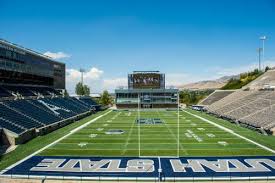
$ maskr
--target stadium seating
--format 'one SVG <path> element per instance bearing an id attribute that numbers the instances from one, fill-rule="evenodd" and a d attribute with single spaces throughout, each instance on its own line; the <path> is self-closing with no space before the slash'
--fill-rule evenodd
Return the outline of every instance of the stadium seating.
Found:
<path id="1" fill-rule="evenodd" d="M 258 78 L 250 83 L 244 87 L 209 105 L 205 107 L 208 112 L 246 125 L 250 126 L 254 128 L 260 128 L 266 130 L 275 130 L 275 93 L 274 89 L 275 85 L 275 70 L 269 70 Z M 211 96 L 207 97 L 211 99 Z"/>
<path id="2" fill-rule="evenodd" d="M 11 107 L 41 122 L 45 125 L 52 124 L 50 123 L 56 122 L 61 120 L 63 118 L 60 118 L 54 114 L 46 111 L 34 105 L 28 100 L 19 100 L 15 101 L 8 101 L 4 103 Z"/>
<path id="3" fill-rule="evenodd" d="M 233 111 L 243 106 L 247 105 L 247 104 L 256 100 L 261 97 L 266 95 L 269 92 L 265 91 L 261 92 L 262 91 L 252 91 L 254 92 L 246 91 L 242 91 L 249 93 L 248 95 L 238 99 L 239 100 L 236 100 L 232 101 L 227 104 L 226 104 L 222 107 L 221 107 L 215 111 L 218 114 L 223 115 Z"/>
<path id="4" fill-rule="evenodd" d="M 0 97 L 8 97 L 12 96 L 6 89 L 0 86 Z"/>
<path id="5" fill-rule="evenodd" d="M 271 129 L 275 127 L 275 105 L 273 104 L 274 105 L 264 108 L 264 109 L 257 112 L 240 120 L 243 124 L 244 123 L 255 126 L 256 127 L 262 128 L 266 130 L 267 130 Z"/>
<path id="6" fill-rule="evenodd" d="M 93 100 L 89 97 L 80 97 L 78 100 L 85 104 L 89 107 L 91 108 L 95 108 L 96 112 L 97 111 L 100 109 L 100 105 L 99 105 Z"/>
<path id="7" fill-rule="evenodd" d="M 5 86 L 3 87 L 11 93 L 13 92 L 14 93 L 18 93 L 23 96 L 34 96 L 35 94 L 26 87 L 18 86 Z"/>
<path id="8" fill-rule="evenodd" d="M 207 106 L 212 104 L 217 101 L 218 101 L 227 96 L 230 94 L 231 94 L 235 91 L 233 90 L 217 90 L 211 94 L 206 98 L 199 103 L 199 105 L 202 105 Z"/>
<path id="9" fill-rule="evenodd" d="M 225 105 L 230 103 L 235 100 L 237 100 L 250 94 L 250 92 L 244 92 L 241 90 L 237 90 L 237 91 L 231 94 L 226 97 L 225 97 L 218 101 L 206 107 L 207 110 L 211 112 L 215 113 L 215 111 L 219 109 Z"/>
<path id="10" fill-rule="evenodd" d="M 269 130 L 274 127 L 275 119 L 274 115 L 273 115 L 272 111 L 275 112 L 272 106 L 275 104 L 275 92 L 267 90 L 257 90 L 247 91 L 239 90 L 235 92 L 205 108 L 207 111 L 214 114 L 246 124 L 256 128 L 264 128 L 265 130 Z"/>
<path id="11" fill-rule="evenodd" d="M 42 127 L 43 125 L 42 123 L 27 115 L 24 115 L 26 114 L 20 112 L 14 108 L 12 108 L 2 102 L 0 104 L 0 116 L 7 120 L 8 120 L 24 128 L 29 129 Z"/>
<path id="12" fill-rule="evenodd" d="M 10 85 L 8 86 L 0 86 L 0 128 L 6 129 L 17 134 L 21 134 L 31 129 L 39 129 L 70 118 L 92 111 L 99 109 L 99 105 L 95 102 L 89 97 L 83 97 L 79 98 L 71 97 L 61 97 L 59 92 L 51 88 L 43 87 L 34 87 L 16 86 Z M 18 94 L 25 97 L 23 98 L 16 98 L 10 93 Z M 38 92 L 45 97 L 36 96 Z"/>
<path id="13" fill-rule="evenodd" d="M 251 89 L 257 89 L 257 90 L 265 88 L 274 88 L 275 86 L 275 70 L 269 70 L 258 78 L 242 88 L 244 89 L 248 88 Z"/>
<path id="14" fill-rule="evenodd" d="M 26 130 L 27 129 L 10 121 L 2 117 L 0 117 L 0 127 L 3 128 L 7 129 L 18 134 L 20 134 Z"/>
<path id="15" fill-rule="evenodd" d="M 59 95 L 59 96 L 62 95 L 58 91 L 48 87 L 35 87 L 27 86 L 9 85 L 4 85 L 0 86 L 0 97 L 11 97 L 12 95 L 12 93 L 17 94 L 19 94 L 25 97 L 34 96 L 35 96 L 39 93 L 42 95 L 46 96 Z"/>

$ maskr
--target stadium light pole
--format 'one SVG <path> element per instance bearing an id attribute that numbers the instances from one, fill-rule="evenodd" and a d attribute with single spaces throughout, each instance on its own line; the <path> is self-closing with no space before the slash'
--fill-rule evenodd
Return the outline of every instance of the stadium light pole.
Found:
<path id="1" fill-rule="evenodd" d="M 259 48 L 257 49 L 258 55 L 259 69 L 260 72 L 261 70 L 261 56 L 262 48 Z"/>
<path id="2" fill-rule="evenodd" d="M 261 46 L 262 50 L 262 56 L 263 68 L 264 70 L 265 53 L 264 54 L 265 50 L 265 40 L 268 38 L 266 36 L 262 36 L 259 38 L 262 43 L 262 48 Z"/>
<path id="3" fill-rule="evenodd" d="M 81 81 L 83 87 L 83 76 L 85 72 L 85 69 L 81 68 L 80 67 L 79 71 L 81 74 Z"/>

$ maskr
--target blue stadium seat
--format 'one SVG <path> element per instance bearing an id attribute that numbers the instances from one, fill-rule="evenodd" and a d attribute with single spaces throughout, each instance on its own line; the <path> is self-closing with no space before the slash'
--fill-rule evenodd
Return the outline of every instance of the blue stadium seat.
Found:
<path id="1" fill-rule="evenodd" d="M 9 130 L 18 134 L 20 134 L 26 130 L 22 127 L 19 127 L 10 122 L 2 117 L 0 117 L 0 127 L 5 128 Z"/>
<path id="2" fill-rule="evenodd" d="M 75 98 L 71 97 L 58 97 L 54 98 L 29 99 L 11 100 L 7 100 L 0 102 L 0 127 L 5 128 L 18 134 L 30 129 L 43 127 L 57 122 L 62 120 L 67 119 L 86 112 L 90 111 L 93 106 L 98 106 L 93 100 L 89 99 L 79 100 Z M 27 91 L 19 87 L 17 92 L 23 93 L 27 95 Z M 13 86 L 8 89 L 15 89 Z"/>
<path id="3" fill-rule="evenodd" d="M 10 101 L 6 102 L 6 104 L 13 108 L 39 121 L 46 125 L 59 121 L 60 121 L 60 118 L 59 118 L 55 115 L 52 113 L 47 112 L 42 109 L 37 107 L 31 103 L 27 100 L 19 100 L 15 101 Z"/>
<path id="4" fill-rule="evenodd" d="M 32 119 L 25 116 L 13 110 L 12 110 L 1 103 L 0 104 L 0 116 L 18 125 L 28 129 L 34 128 L 38 128 L 42 126 L 42 124 L 37 122 L 38 121 L 32 120 Z"/>
<path id="5" fill-rule="evenodd" d="M 0 97 L 8 97 L 12 96 L 7 90 L 0 86 Z"/>
<path id="6" fill-rule="evenodd" d="M 99 105 L 90 97 L 80 97 L 79 100 L 86 104 L 91 108 L 96 108 L 96 112 L 97 111 L 100 109 L 100 105 Z"/>
<path id="7" fill-rule="evenodd" d="M 34 96 L 34 93 L 30 91 L 27 87 L 19 86 L 4 86 L 7 90 L 12 91 L 16 93 L 18 93 L 22 95 L 23 96 Z"/>

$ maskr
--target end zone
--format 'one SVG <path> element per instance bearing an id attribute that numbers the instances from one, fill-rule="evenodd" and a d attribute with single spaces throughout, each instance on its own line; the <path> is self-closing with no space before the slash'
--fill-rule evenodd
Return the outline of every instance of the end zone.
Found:
<path id="1" fill-rule="evenodd" d="M 118 179 L 125 180 L 258 180 L 262 179 L 267 180 L 275 179 L 275 156 L 250 156 L 246 157 L 242 156 L 236 157 L 185 157 L 175 158 L 161 157 L 157 158 L 121 157 L 107 157 L 103 158 L 97 157 L 76 157 L 44 156 L 34 156 L 6 171 L 1 176 L 5 177 L 30 178 L 44 178 L 67 179 L 72 178 L 98 180 L 114 180 Z M 157 172 L 160 168 L 163 172 Z"/>

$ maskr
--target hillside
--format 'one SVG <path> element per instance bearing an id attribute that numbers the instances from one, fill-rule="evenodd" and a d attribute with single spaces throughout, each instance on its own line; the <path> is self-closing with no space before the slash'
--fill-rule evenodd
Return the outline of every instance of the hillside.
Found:
<path id="1" fill-rule="evenodd" d="M 209 80 L 201 81 L 193 83 L 186 84 L 179 87 L 182 90 L 202 90 L 211 89 L 213 90 L 221 88 L 227 84 L 230 79 L 235 78 L 239 78 L 239 76 L 225 76 L 215 80 Z"/>
<path id="2" fill-rule="evenodd" d="M 226 85 L 225 85 L 220 89 L 224 90 L 239 89 L 251 82 L 255 80 L 257 78 L 263 74 L 263 72 L 262 72 L 257 69 L 253 70 L 255 71 L 240 74 L 240 77 L 238 78 L 231 78 Z"/>

